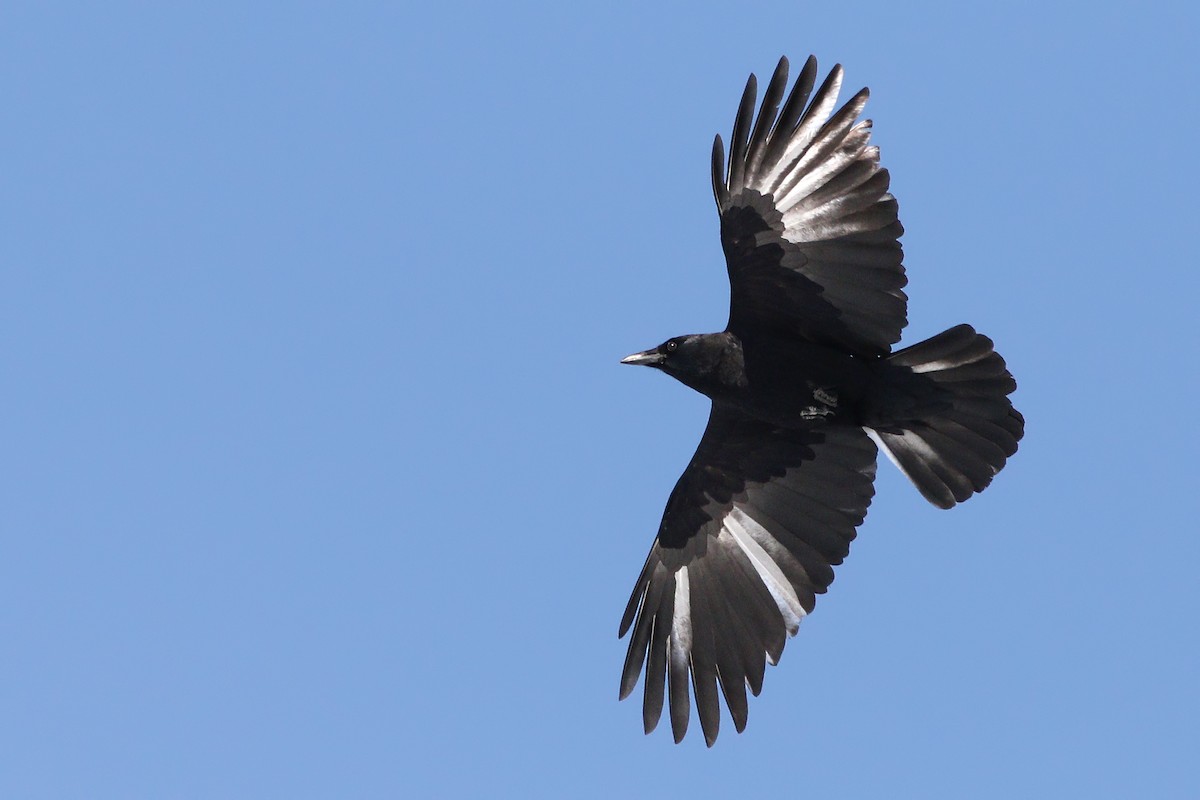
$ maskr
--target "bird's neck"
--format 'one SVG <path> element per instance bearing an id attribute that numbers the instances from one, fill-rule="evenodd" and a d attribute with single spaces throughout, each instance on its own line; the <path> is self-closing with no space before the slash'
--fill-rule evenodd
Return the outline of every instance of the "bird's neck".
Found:
<path id="1" fill-rule="evenodd" d="M 714 400 L 724 400 L 732 398 L 747 383 L 742 342 L 730 331 L 706 335 L 707 343 L 706 358 L 687 374 L 676 376 L 680 381 Z"/>

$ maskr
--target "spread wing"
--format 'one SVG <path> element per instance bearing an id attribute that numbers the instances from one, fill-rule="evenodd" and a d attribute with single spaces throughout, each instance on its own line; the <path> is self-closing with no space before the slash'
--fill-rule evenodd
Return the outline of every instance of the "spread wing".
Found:
<path id="1" fill-rule="evenodd" d="M 879 148 L 869 145 L 870 120 L 857 121 L 869 95 L 864 88 L 831 116 L 844 73 L 837 65 L 813 95 L 817 61 L 810 56 L 780 112 L 788 75 L 788 59 L 781 59 L 766 90 L 755 120 L 756 78 L 750 75 L 734 124 L 727 172 L 721 136 L 714 141 L 712 175 L 731 287 L 730 331 L 743 336 L 749 329 L 763 329 L 845 349 L 860 355 L 886 355 L 906 323 L 905 277 L 896 200 L 888 192 L 890 175 L 879 164 Z"/>
<path id="2" fill-rule="evenodd" d="M 746 689 L 757 695 L 761 689 L 766 662 L 777 663 L 786 641 L 834 578 L 832 566 L 842 563 L 873 495 L 876 447 L 860 427 L 834 425 L 804 432 L 777 428 L 715 405 L 697 451 L 670 496 L 658 534 L 623 616 L 619 635 L 633 630 L 621 680 L 621 699 L 631 694 L 645 665 L 643 721 L 647 734 L 656 727 L 667 695 L 675 741 L 683 739 L 690 717 L 689 677 L 707 744 L 711 746 L 717 737 L 720 716 L 718 683 L 738 732 L 745 727 L 748 712 Z"/>

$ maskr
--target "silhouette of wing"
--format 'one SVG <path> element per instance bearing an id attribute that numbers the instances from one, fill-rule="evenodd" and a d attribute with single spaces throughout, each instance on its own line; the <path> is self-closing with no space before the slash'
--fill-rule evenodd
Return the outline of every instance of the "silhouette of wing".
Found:
<path id="1" fill-rule="evenodd" d="M 844 75 L 837 65 L 809 101 L 816 75 L 816 60 L 810 56 L 780 112 L 788 75 L 788 59 L 780 59 L 755 120 L 756 77 L 750 75 L 734 124 L 727 172 L 721 136 L 714 141 L 712 175 L 731 287 L 729 330 L 740 336 L 762 329 L 842 348 L 861 355 L 886 355 L 906 323 L 905 277 L 896 202 L 889 192 L 889 172 L 879 166 L 879 150 L 868 144 L 871 122 L 858 120 L 869 95 L 864 88 L 830 117 Z"/>
<path id="2" fill-rule="evenodd" d="M 757 695 L 761 689 L 766 661 L 777 662 L 789 637 L 834 578 L 832 566 L 842 563 L 873 495 L 876 447 L 860 427 L 836 424 L 807 432 L 777 428 L 714 405 L 706 430 L 692 459 L 670 495 L 657 538 L 634 589 L 620 627 L 621 637 L 633 629 L 621 682 L 622 700 L 632 692 L 645 665 L 644 725 L 647 734 L 656 727 L 668 693 L 672 728 L 677 743 L 686 733 L 690 712 L 688 681 L 690 676 L 705 740 L 710 747 L 717 737 L 720 713 L 717 687 L 719 683 L 738 732 L 745 727 L 748 712 L 746 689 Z"/>

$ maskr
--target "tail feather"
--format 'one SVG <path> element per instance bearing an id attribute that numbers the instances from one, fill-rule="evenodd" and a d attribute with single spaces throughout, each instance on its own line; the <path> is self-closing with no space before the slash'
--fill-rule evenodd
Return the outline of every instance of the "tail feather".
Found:
<path id="1" fill-rule="evenodd" d="M 994 351 L 992 341 L 965 324 L 893 354 L 883 361 L 865 418 L 865 427 L 880 448 L 934 505 L 947 509 L 985 488 L 1016 450 L 1024 430 L 1024 419 L 1007 397 L 1017 386 L 1002 357 Z"/>

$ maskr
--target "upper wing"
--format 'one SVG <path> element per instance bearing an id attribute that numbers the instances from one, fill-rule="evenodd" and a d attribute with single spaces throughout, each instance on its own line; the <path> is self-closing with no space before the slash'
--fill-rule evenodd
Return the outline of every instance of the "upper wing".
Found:
<path id="1" fill-rule="evenodd" d="M 709 746 L 716 740 L 719 722 L 718 681 L 738 732 L 744 728 L 748 714 L 746 688 L 756 695 L 761 689 L 766 660 L 776 664 L 786 641 L 834 578 L 832 566 L 842 562 L 873 495 L 876 447 L 861 428 L 846 425 L 805 432 L 776 428 L 715 406 L 697 451 L 670 496 L 658 534 L 622 619 L 620 636 L 633 629 L 622 677 L 620 697 L 629 696 L 646 664 L 643 719 L 648 734 L 657 724 L 669 686 L 671 726 L 677 743 L 685 734 L 690 714 L 688 676 L 692 680 L 701 724 Z"/>
<path id="2" fill-rule="evenodd" d="M 755 121 L 756 77 L 750 75 L 734 124 L 727 172 L 721 136 L 714 141 L 712 175 L 714 192 L 721 217 L 721 233 L 731 285 L 730 330 L 738 334 L 756 326 L 842 348 L 861 355 L 886 355 L 906 323 L 905 278 L 896 200 L 888 193 L 889 175 L 878 163 L 879 148 L 868 145 L 871 121 L 857 121 L 869 94 L 864 88 L 831 116 L 844 73 L 836 65 L 805 109 L 816 78 L 816 60 L 810 56 L 780 112 L 778 108 L 787 84 L 788 61 L 781 59 L 768 86 Z"/>

